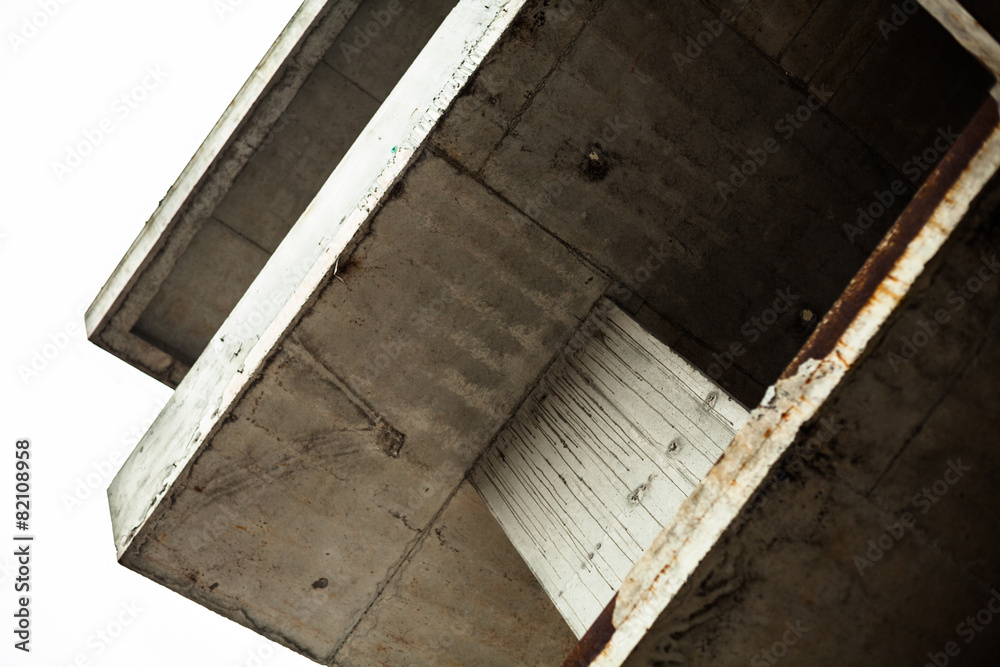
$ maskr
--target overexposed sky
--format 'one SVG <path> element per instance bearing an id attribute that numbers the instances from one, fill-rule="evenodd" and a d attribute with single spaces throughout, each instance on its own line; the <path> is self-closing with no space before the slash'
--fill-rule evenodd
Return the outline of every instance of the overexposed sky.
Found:
<path id="1" fill-rule="evenodd" d="M 0 183 L 0 536 L 0 667 L 200 666 L 227 667 L 302 667 L 315 664 L 116 564 L 105 490 L 118 468 L 171 393 L 169 389 L 87 342 L 82 315 L 170 186 L 299 5 L 298 0 L 4 0 L 0 6 L 0 128 L 3 132 Z M 15 440 L 30 438 L 32 563 L 30 577 L 31 653 L 16 650 L 13 615 L 17 601 L 15 547 Z"/>

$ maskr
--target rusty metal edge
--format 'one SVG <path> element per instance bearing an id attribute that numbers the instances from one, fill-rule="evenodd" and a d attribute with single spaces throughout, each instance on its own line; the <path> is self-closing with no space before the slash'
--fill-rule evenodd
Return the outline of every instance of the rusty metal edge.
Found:
<path id="1" fill-rule="evenodd" d="M 585 667 L 605 649 L 615 631 L 612 621 L 617 598 L 617 592 L 612 599 L 597 618 L 563 662 L 562 667 Z"/>
<path id="2" fill-rule="evenodd" d="M 808 360 L 820 361 L 833 353 L 854 321 L 871 302 L 909 246 L 932 220 L 939 205 L 947 200 L 974 158 L 979 154 L 1000 124 L 1000 111 L 994 98 L 988 97 L 953 147 L 930 176 L 856 275 L 806 343 L 786 369 L 781 379 L 792 379 Z M 616 632 L 613 616 L 618 598 L 617 594 L 563 662 L 563 667 L 583 667 L 591 664 L 604 653 Z"/>
<path id="3" fill-rule="evenodd" d="M 811 359 L 822 359 L 831 353 L 839 340 L 888 275 L 906 249 L 932 217 L 939 203 L 946 200 L 972 159 L 982 148 L 1000 121 L 1000 114 L 995 100 L 988 98 L 956 142 L 911 201 L 847 287 L 785 370 L 781 378 L 786 379 L 795 375 L 802 364 Z"/>

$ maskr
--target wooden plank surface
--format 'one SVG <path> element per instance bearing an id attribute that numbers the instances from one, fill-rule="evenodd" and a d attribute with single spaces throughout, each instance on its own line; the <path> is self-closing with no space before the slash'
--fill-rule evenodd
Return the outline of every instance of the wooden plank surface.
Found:
<path id="1" fill-rule="evenodd" d="M 473 472 L 472 482 L 577 636 L 581 636 L 616 592 L 626 574 L 716 462 L 749 413 L 697 369 L 659 342 L 610 302 L 602 301 L 580 329 L 589 333 L 581 345 L 572 345 L 558 358 Z"/>

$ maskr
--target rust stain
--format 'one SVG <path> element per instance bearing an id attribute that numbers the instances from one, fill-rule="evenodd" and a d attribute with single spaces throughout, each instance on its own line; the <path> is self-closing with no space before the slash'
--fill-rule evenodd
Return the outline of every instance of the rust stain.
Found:
<path id="1" fill-rule="evenodd" d="M 245 531 L 249 530 L 245 527 L 240 525 L 236 525 L 236 528 L 241 530 Z"/>
<path id="2" fill-rule="evenodd" d="M 861 311 L 881 294 L 891 302 L 905 297 L 905 293 L 897 295 L 887 287 L 890 279 L 897 280 L 890 273 L 910 245 L 925 227 L 940 225 L 933 217 L 941 203 L 950 200 L 954 189 L 984 145 L 1000 124 L 997 103 L 991 98 L 985 102 L 952 148 L 933 172 L 828 313 L 784 372 L 781 379 L 790 379 L 796 375 L 801 365 L 810 359 L 823 360 L 836 350 L 838 359 L 846 368 L 847 362 L 836 348 L 841 338 Z M 612 621 L 616 596 L 579 642 L 562 667 L 582 667 L 589 664 L 605 650 L 615 630 Z M 651 593 L 670 567 L 669 563 L 652 579 L 647 593 Z M 779 424 L 791 421 L 791 410 L 779 416 Z M 762 435 L 765 443 L 774 434 L 775 428 L 771 427 Z"/>
<path id="3" fill-rule="evenodd" d="M 564 661 L 562 667 L 584 667 L 592 662 L 606 647 L 615 631 L 612 621 L 615 606 L 617 599 L 617 594 L 608 604 L 580 640 Z"/>
<path id="4" fill-rule="evenodd" d="M 634 74 L 640 61 L 643 57 L 645 52 L 644 50 L 639 52 L 633 62 L 631 67 L 630 72 Z"/>
<path id="5" fill-rule="evenodd" d="M 949 198 L 953 189 L 1000 122 L 997 104 L 992 98 L 986 101 L 952 148 L 933 172 L 843 293 L 784 372 L 781 379 L 787 379 L 795 375 L 801 364 L 810 359 L 822 359 L 830 354 L 855 318 L 880 290 L 892 269 L 911 243 L 926 225 L 937 224 L 932 217 L 939 204 Z"/>
<path id="6" fill-rule="evenodd" d="M 802 363 L 812 359 L 822 360 L 836 351 L 840 362 L 846 366 L 846 361 L 836 348 L 841 338 L 861 311 L 881 293 L 887 293 L 890 300 L 902 299 L 886 288 L 890 273 L 909 246 L 926 226 L 940 226 L 933 216 L 941 202 L 950 200 L 954 188 L 969 168 L 971 162 L 1000 124 L 1000 116 L 996 102 L 989 98 L 955 144 L 910 203 L 782 375 L 782 380 L 794 377 Z M 611 619 L 616 598 L 591 627 L 564 663 L 563 667 L 587 666 L 607 647 L 614 632 Z M 670 567 L 668 563 L 653 579 L 646 593 L 650 593 Z M 791 421 L 791 410 L 779 416 L 779 423 Z M 770 427 L 764 435 L 763 441 L 769 440 L 775 429 Z"/>

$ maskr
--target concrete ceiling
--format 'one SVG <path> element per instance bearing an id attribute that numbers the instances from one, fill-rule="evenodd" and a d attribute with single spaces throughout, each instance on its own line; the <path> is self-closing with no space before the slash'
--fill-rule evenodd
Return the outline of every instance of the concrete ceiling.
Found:
<path id="1" fill-rule="evenodd" d="M 369 25 L 380 5 L 307 1 L 166 199 L 87 315 L 91 339 L 178 390 L 108 490 L 120 562 L 324 664 L 556 664 L 575 644 L 568 628 L 465 478 L 597 301 L 606 297 L 749 406 L 760 402 L 849 284 L 933 167 L 913 170 L 912 158 L 935 146 L 936 163 L 985 98 L 992 79 L 935 23 L 922 14 L 886 41 L 873 18 L 892 8 L 875 1 L 839 14 L 830 0 L 805 13 L 757 0 L 720 19 L 711 3 L 583 0 L 552 7 L 545 0 L 461 2 L 407 8 L 349 62 L 342 42 Z M 901 499 L 870 502 L 876 486 L 848 485 L 857 512 L 883 512 Z M 894 199 L 857 237 L 844 230 L 886 192 Z M 747 535 L 783 530 L 802 513 L 768 514 Z M 836 473 L 824 468 L 815 473 L 837 499 Z M 748 633 L 732 635 L 734 652 L 762 636 Z M 662 642 L 635 649 L 656 665 Z M 767 582 L 767 557 L 746 564 Z M 762 609 L 733 604 L 730 618 Z M 689 576 L 720 576 L 692 565 Z M 732 563 L 724 541 L 717 563 Z"/>

